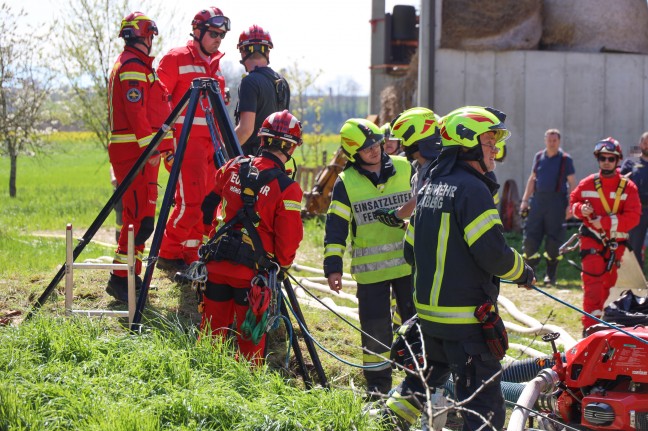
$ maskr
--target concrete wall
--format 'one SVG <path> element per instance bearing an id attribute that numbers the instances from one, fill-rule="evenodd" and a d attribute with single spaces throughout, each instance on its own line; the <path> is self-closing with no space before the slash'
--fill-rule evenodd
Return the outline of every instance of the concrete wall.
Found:
<path id="1" fill-rule="evenodd" d="M 500 185 L 510 178 L 516 181 L 521 196 L 529 174 L 534 154 L 544 147 L 543 140 L 544 131 L 549 128 L 559 128 L 562 134 L 562 147 L 574 158 L 577 180 L 581 179 L 598 169 L 592 154 L 594 143 L 610 135 L 620 141 L 625 155 L 638 143 L 639 136 L 648 129 L 648 56 L 641 55 L 536 51 L 472 52 L 436 49 L 433 111 L 442 116 L 454 109 L 466 105 L 492 106 L 505 112 L 508 116 L 506 123 L 512 134 L 507 143 L 507 159 L 498 166 L 496 172 Z"/>

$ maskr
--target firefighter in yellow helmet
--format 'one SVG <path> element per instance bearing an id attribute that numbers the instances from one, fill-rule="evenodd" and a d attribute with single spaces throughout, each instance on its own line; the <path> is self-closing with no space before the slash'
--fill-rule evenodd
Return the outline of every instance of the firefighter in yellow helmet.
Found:
<path id="1" fill-rule="evenodd" d="M 422 371 L 427 380 L 423 383 L 417 374 L 408 374 L 387 401 L 388 412 L 403 426 L 413 423 L 421 406 L 425 404 L 425 387 L 441 387 L 453 373 L 456 399 L 463 403 L 464 430 L 474 430 L 484 426 L 501 430 L 505 420 L 505 407 L 500 385 L 501 361 L 508 346 L 505 328 L 497 313 L 498 286 L 495 276 L 528 286 L 534 282 L 533 270 L 525 264 L 521 255 L 506 244 L 500 219 L 491 196 L 497 185 L 484 174 L 494 169 L 498 143 L 508 137 L 504 114 L 491 108 L 471 107 L 456 109 L 441 120 L 442 153 L 418 195 L 415 215 L 410 221 L 406 237 L 405 258 L 416 266 L 414 299 L 424 343 L 427 369 Z"/>
<path id="2" fill-rule="evenodd" d="M 391 210 L 380 208 L 376 210 L 375 215 L 381 222 L 389 226 L 402 224 L 404 219 L 409 218 L 414 209 L 416 202 L 416 195 L 422 184 L 429 169 L 436 160 L 441 150 L 439 131 L 439 118 L 432 110 L 422 107 L 415 107 L 407 110 L 398 115 L 391 123 L 390 130 L 392 137 L 399 140 L 406 156 L 411 161 L 414 173 L 412 179 L 412 198 L 402 206 Z"/>
<path id="3" fill-rule="evenodd" d="M 343 258 L 349 235 L 352 246 L 351 274 L 356 281 L 360 323 L 362 330 L 363 361 L 368 395 L 373 398 L 387 393 L 391 387 L 391 365 L 387 360 L 392 340 L 390 305 L 391 288 L 393 289 L 401 316 L 406 320 L 414 314 L 412 298 L 411 268 L 403 258 L 403 231 L 400 226 L 385 227 L 374 216 L 374 209 L 381 207 L 392 209 L 402 205 L 410 198 L 411 167 L 406 158 L 386 155 L 381 146 L 384 136 L 378 126 L 365 119 L 348 119 L 340 130 L 342 149 L 349 161 L 335 183 L 325 225 L 324 254 L 324 270 L 330 289 L 338 293 L 342 288 Z"/>

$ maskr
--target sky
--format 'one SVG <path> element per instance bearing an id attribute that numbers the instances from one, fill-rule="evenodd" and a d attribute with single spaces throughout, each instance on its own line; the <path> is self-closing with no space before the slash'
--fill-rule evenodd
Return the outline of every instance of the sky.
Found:
<path id="1" fill-rule="evenodd" d="M 274 45 L 271 55 L 271 65 L 276 69 L 291 66 L 297 62 L 299 69 L 321 74 L 314 85 L 322 89 L 341 88 L 344 82 L 352 79 L 359 84 L 359 94 L 368 94 L 370 77 L 371 0 L 224 0 L 220 1 L 190 0 L 156 0 L 162 10 L 176 10 L 174 24 L 186 23 L 187 32 L 165 40 L 165 49 L 185 44 L 193 15 L 207 6 L 218 6 L 232 22 L 232 29 L 222 43 L 221 51 L 226 52 L 222 62 L 229 62 L 234 69 L 244 73 L 244 68 L 237 63 L 240 58 L 236 49 L 239 33 L 255 23 L 270 32 Z M 64 12 L 59 5 L 68 3 L 64 0 L 0 0 L 6 2 L 15 10 L 24 9 L 32 23 L 43 23 Z M 420 0 L 385 0 L 386 11 L 391 12 L 395 4 L 409 4 L 419 8 Z M 164 34 L 162 21 L 152 16 L 157 22 L 160 32 Z M 137 2 L 132 2 L 135 11 L 139 9 Z M 117 21 L 123 17 L 114 17 Z"/>

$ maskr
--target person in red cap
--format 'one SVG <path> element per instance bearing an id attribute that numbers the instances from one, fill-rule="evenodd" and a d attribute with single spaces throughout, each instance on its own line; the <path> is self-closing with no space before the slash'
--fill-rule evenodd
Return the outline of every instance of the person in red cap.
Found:
<path id="1" fill-rule="evenodd" d="M 596 143 L 594 153 L 599 165 L 599 172 L 590 175 L 581 181 L 570 195 L 570 204 L 573 215 L 583 221 L 580 231 L 580 247 L 582 260 L 583 310 L 598 318 L 602 317 L 605 303 L 609 295 L 610 288 L 615 285 L 617 278 L 617 269 L 621 262 L 630 230 L 638 224 L 641 214 L 641 204 L 637 187 L 632 181 L 620 175 L 618 168 L 623 155 L 619 142 L 611 136 Z M 585 315 L 582 318 L 583 336 L 587 335 L 587 329 L 598 322 Z"/>

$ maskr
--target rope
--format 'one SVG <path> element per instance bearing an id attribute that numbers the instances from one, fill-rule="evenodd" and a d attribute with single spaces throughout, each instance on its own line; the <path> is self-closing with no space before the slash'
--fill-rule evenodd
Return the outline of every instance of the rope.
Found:
<path id="1" fill-rule="evenodd" d="M 529 285 L 530 288 L 537 291 L 562 304 L 606 326 L 610 328 L 620 332 L 636 340 L 648 345 L 648 341 L 624 330 L 616 326 L 578 308 L 546 292 L 534 285 Z M 506 280 L 501 280 L 504 282 L 515 284 L 514 282 Z"/>

